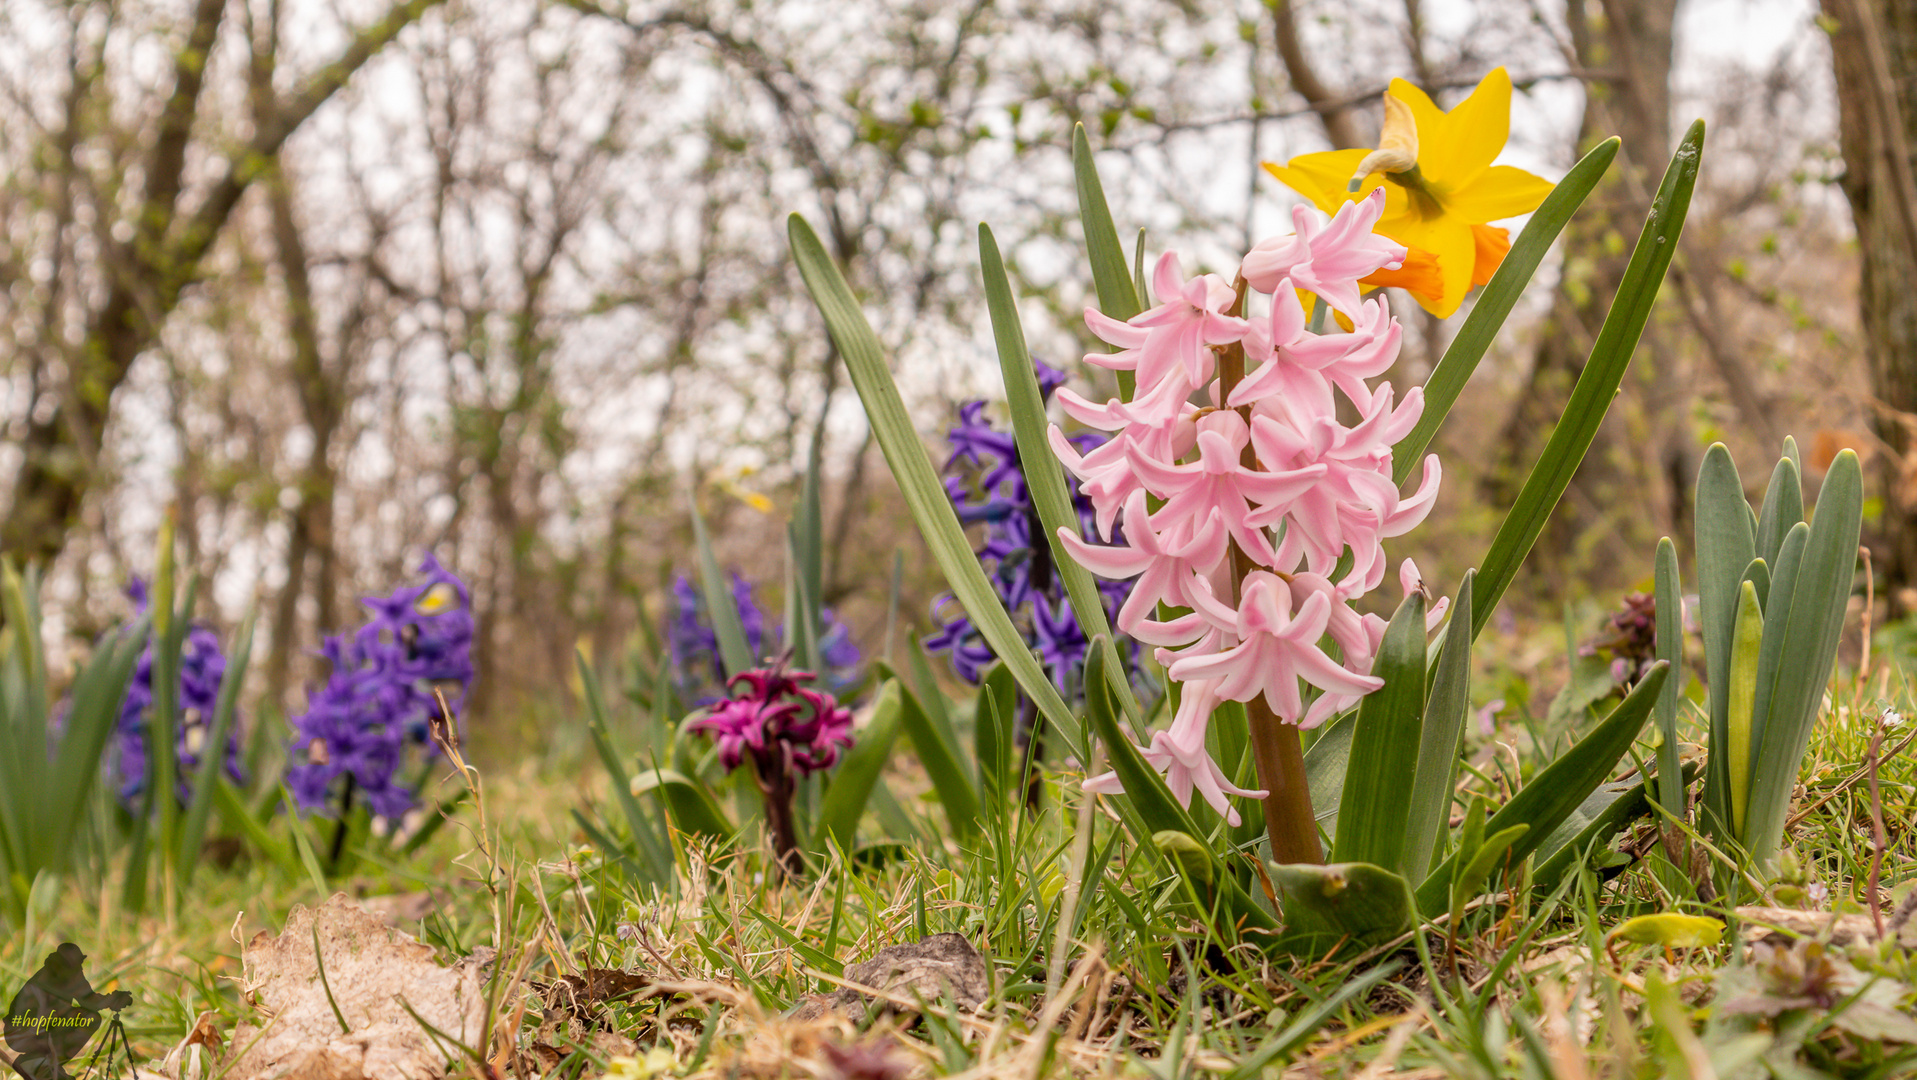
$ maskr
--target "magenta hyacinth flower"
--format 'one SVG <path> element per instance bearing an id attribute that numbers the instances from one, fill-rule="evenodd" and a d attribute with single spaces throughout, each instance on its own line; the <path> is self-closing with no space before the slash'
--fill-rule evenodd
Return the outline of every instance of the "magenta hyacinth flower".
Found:
<path id="1" fill-rule="evenodd" d="M 851 711 L 839 705 L 832 695 L 805 686 L 816 678 L 812 672 L 786 669 L 781 662 L 770 668 L 749 670 L 731 678 L 727 689 L 736 696 L 712 706 L 708 713 L 687 725 L 687 731 L 709 731 L 718 742 L 720 762 L 729 771 L 738 768 L 750 755 L 762 778 L 777 772 L 803 776 L 832 767 L 838 760 L 842 749 L 851 746 Z M 742 683 L 748 690 L 739 694 Z"/>
<path id="2" fill-rule="evenodd" d="M 1260 243 L 1244 259 L 1239 270 L 1253 302 L 1232 315 L 1235 288 L 1213 274 L 1183 280 L 1175 255 L 1160 258 L 1152 284 L 1161 304 L 1124 322 L 1088 310 L 1087 326 L 1118 352 L 1088 354 L 1086 363 L 1136 373 L 1133 399 L 1097 404 L 1064 391 L 1059 402 L 1072 420 L 1112 436 L 1087 451 L 1054 426 L 1050 444 L 1079 485 L 1105 546 L 1061 530 L 1061 541 L 1080 563 L 1106 579 L 1135 579 L 1130 600 L 1117 612 L 1117 629 L 1150 645 L 1183 690 L 1178 716 L 1141 751 L 1186 806 L 1195 791 L 1235 823 L 1228 796 L 1262 796 L 1233 786 L 1205 750 L 1209 717 L 1219 701 L 1262 701 L 1280 721 L 1304 727 L 1319 725 L 1381 684 L 1370 672 L 1386 622 L 1353 606 L 1387 576 L 1382 541 L 1408 532 L 1430 512 L 1442 474 L 1435 456 L 1426 457 L 1418 488 L 1404 494 L 1393 481 L 1393 446 L 1415 427 L 1425 402 L 1416 388 L 1400 397 L 1379 379 L 1396 361 L 1403 334 L 1381 295 L 1365 298 L 1358 280 L 1404 259 L 1405 248 L 1372 232 L 1384 203 L 1376 194 L 1343 207 L 1328 221 L 1309 207 L 1294 211 L 1294 234 Z M 1348 319 L 1348 328 L 1315 329 L 1300 292 Z M 1246 369 L 1226 386 L 1217 359 L 1220 346 L 1241 346 Z M 1400 579 L 1407 590 L 1424 587 L 1407 560 Z M 1109 773 L 1086 782 L 1090 790 L 1118 790 Z M 1337 660 L 1320 646 L 1326 637 L 1337 644 Z M 1445 610 L 1439 601 L 1428 616 L 1434 626 Z"/>

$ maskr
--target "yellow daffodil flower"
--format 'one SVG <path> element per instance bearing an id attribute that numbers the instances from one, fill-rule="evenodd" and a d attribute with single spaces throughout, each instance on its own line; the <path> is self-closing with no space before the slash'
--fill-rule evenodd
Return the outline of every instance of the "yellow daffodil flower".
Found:
<path id="1" fill-rule="evenodd" d="M 1386 210 L 1375 231 L 1409 247 L 1405 266 L 1364 279 L 1367 284 L 1406 287 L 1425 309 L 1442 318 L 1455 312 L 1472 286 L 1486 283 L 1509 249 L 1509 232 L 1487 223 L 1534 211 L 1554 185 L 1519 168 L 1492 164 L 1508 140 L 1511 88 L 1510 76 L 1502 67 L 1492 70 L 1463 102 L 1448 112 L 1439 109 L 1422 90 L 1402 79 L 1394 79 L 1387 92 L 1385 130 L 1378 150 L 1352 149 L 1301 155 L 1282 165 L 1265 163 L 1266 170 L 1328 214 L 1386 184 Z"/>

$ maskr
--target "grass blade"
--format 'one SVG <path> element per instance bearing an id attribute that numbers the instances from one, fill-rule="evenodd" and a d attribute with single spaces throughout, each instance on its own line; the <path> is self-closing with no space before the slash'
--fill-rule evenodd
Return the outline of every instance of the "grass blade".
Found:
<path id="1" fill-rule="evenodd" d="M 789 218 L 789 238 L 795 261 L 841 353 L 866 410 L 870 424 L 915 521 L 954 594 L 996 655 L 1007 665 L 1069 753 L 1086 761 L 1081 727 L 1032 654 L 988 580 L 967 539 L 886 366 L 879 342 L 838 268 L 809 225 L 796 213 Z"/>
<path id="2" fill-rule="evenodd" d="M 644 812 L 631 788 L 631 779 L 610 736 L 606 711 L 596 674 L 582 652 L 575 650 L 575 661 L 584 690 L 588 712 L 588 730 L 600 759 L 608 774 L 613 795 L 625 815 L 634 841 L 655 881 L 669 881 L 673 861 L 670 851 L 654 830 L 653 822 Z"/>
<path id="3" fill-rule="evenodd" d="M 1471 310 L 1424 385 L 1425 408 L 1415 428 L 1394 447 L 1394 484 L 1402 485 L 1420 466 L 1425 452 L 1558 235 L 1604 175 L 1618 151 L 1620 142 L 1615 136 L 1595 146 L 1563 177 L 1531 216 L 1490 281 L 1484 286 Z"/>
<path id="4" fill-rule="evenodd" d="M 1079 536 L 1080 525 L 1061 466 L 1046 440 L 1047 422 L 1044 403 L 1000 253 L 988 225 L 979 225 L 979 244 L 984 287 L 1023 476 L 1046 535 L 1056 570 L 1071 601 L 1073 613 L 1088 636 L 1105 635 L 1107 641 L 1106 672 L 1116 700 L 1134 725 L 1142 725 L 1142 711 L 1112 641 L 1113 633 L 1093 576 L 1072 557 L 1057 536 L 1062 527 Z"/>
<path id="5" fill-rule="evenodd" d="M 670 769 L 651 769 L 635 775 L 629 783 L 630 793 L 635 796 L 651 794 L 663 800 L 665 808 L 671 816 L 671 826 L 683 832 L 704 836 L 723 841 L 731 838 L 735 830 L 706 788 L 686 775 Z"/>
<path id="6" fill-rule="evenodd" d="M 1701 158 L 1704 127 L 1701 120 L 1691 126 L 1666 172 L 1614 300 L 1560 420 L 1501 527 L 1480 569 L 1477 610 L 1474 614 L 1473 638 L 1483 629 L 1578 468 L 1614 398 L 1652 310 L 1687 213 Z"/>
<path id="7" fill-rule="evenodd" d="M 1014 761 L 1015 730 L 1018 702 L 1016 683 L 1007 667 L 997 663 L 989 672 L 975 701 L 974 729 L 976 761 L 982 794 L 996 809 L 1008 792 L 1015 790 L 1017 783 L 1014 775 L 1020 765 Z"/>
<path id="8" fill-rule="evenodd" d="M 1395 874 L 1401 873 L 1415 785 L 1406 782 L 1418 769 L 1425 700 L 1425 608 L 1422 593 L 1414 590 L 1400 605 L 1386 629 L 1371 673 L 1384 679 L 1384 686 L 1362 698 L 1352 738 L 1349 768 L 1340 798 L 1338 824 L 1328 862 L 1370 864 Z"/>
<path id="9" fill-rule="evenodd" d="M 1419 737 L 1416 766 L 1408 810 L 1403 872 L 1409 877 L 1422 877 L 1434 865 L 1448 826 L 1464 720 L 1469 708 L 1470 636 L 1461 632 L 1454 637 L 1448 635 L 1436 661 L 1436 672 Z M 1467 571 L 1459 587 L 1450 616 L 1451 624 L 1461 628 L 1471 625 L 1475 571 Z"/>

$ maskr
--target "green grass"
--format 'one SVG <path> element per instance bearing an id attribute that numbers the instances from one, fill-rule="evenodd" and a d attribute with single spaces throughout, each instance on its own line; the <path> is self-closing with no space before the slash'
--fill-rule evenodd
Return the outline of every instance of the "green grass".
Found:
<path id="1" fill-rule="evenodd" d="M 682 845 L 676 886 L 663 895 L 629 884 L 606 854 L 586 848 L 569 811 L 588 803 L 616 821 L 601 768 L 578 733 L 556 737 L 543 756 L 482 769 L 486 832 L 470 805 L 416 854 L 399 861 L 369 845 L 340 889 L 357 896 L 431 892 L 432 911 L 402 928 L 454 956 L 488 945 L 513 962 L 494 964 L 500 1018 L 527 1052 L 539 1036 L 541 985 L 583 967 L 640 971 L 672 992 L 606 1006 L 610 1028 L 632 1039 L 667 1076 L 834 1076 L 825 1046 L 888 1039 L 920 1075 L 1039 1077 L 1071 1075 L 1234 1076 L 1624 1077 L 1682 1075 L 1714 1057 L 1718 1076 L 1768 1075 L 1758 1057 L 1808 1071 L 1775 1075 L 1897 1076 L 1917 1070 L 1908 1048 L 1846 1031 L 1843 1002 L 1765 1020 L 1724 1015 L 1733 944 L 1676 951 L 1607 943 L 1606 934 L 1631 913 L 1709 905 L 1672 895 L 1649 864 L 1569 877 L 1552 896 L 1530 890 L 1523 867 L 1507 874 L 1502 895 L 1465 913 L 1454 934 L 1441 927 L 1332 963 L 1298 961 L 1211 939 L 1163 862 L 1136 851 L 1109 807 L 1098 807 L 1086 864 L 1073 864 L 1072 830 L 1081 799 L 1071 773 L 1051 776 L 1042 813 L 993 813 L 964 847 L 949 839 L 902 844 L 879 866 L 832 858 L 805 882 L 773 883 L 758 848 L 719 852 Z M 62 939 L 82 944 L 96 986 L 132 989 L 137 1004 L 125 1015 L 138 1056 L 158 1059 L 208 1011 L 223 1031 L 247 1012 L 238 992 L 240 943 L 323 898 L 308 877 L 245 855 L 229 871 L 203 865 L 178 915 L 126 913 L 116 879 L 37 891 L 27 925 L 0 940 L 0 993 L 10 994 Z M 1882 742 L 1887 752 L 1917 726 L 1908 674 L 1882 663 L 1862 679 L 1847 671 L 1835 682 L 1804 761 L 1787 848 L 1840 909 L 1863 910 L 1874 868 L 1886 897 L 1917 875 L 1917 749 L 1906 748 L 1879 769 L 1875 805 L 1886 843 L 1876 847 L 1867 758 L 1885 704 L 1912 719 Z M 991 963 L 992 994 L 975 1014 L 932 1002 L 919 1022 L 883 1017 L 862 1034 L 837 1021 L 784 1021 L 780 1016 L 809 995 L 834 991 L 842 969 L 885 946 L 947 931 L 963 933 Z M 1525 719 L 1486 739 L 1471 726 L 1461 784 L 1496 799 L 1568 737 Z M 930 784 L 902 747 L 885 780 L 924 837 L 946 836 Z M 1048 997 L 1046 974 L 1067 894 L 1080 894 L 1062 987 Z M 550 1074 L 603 1075 L 612 1049 L 602 1043 Z M 1908 983 L 1909 955 L 1893 948 L 1871 963 Z M 1650 726 L 1634 755 L 1654 760 Z M 450 798 L 459 782 L 449 775 L 432 795 Z M 1649 848 L 1641 827 L 1620 841 Z M 1503 671 L 1485 685 L 1508 685 L 1520 673 Z M 860 838 L 881 837 L 869 815 Z"/>

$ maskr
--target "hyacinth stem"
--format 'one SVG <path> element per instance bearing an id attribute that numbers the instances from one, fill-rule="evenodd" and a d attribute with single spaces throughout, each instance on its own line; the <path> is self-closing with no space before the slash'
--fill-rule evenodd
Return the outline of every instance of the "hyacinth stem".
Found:
<path id="1" fill-rule="evenodd" d="M 757 753 L 749 756 L 764 800 L 765 817 L 774 849 L 775 862 L 782 878 L 797 878 L 804 871 L 804 861 L 800 848 L 793 806 L 795 787 L 792 771 L 784 762 L 763 760 Z"/>
<path id="2" fill-rule="evenodd" d="M 330 849 L 328 867 L 334 870 L 338 868 L 343 851 L 353 799 L 356 789 L 356 776 L 349 770 L 345 775 L 345 780 L 340 805 L 340 815 L 335 827 Z"/>
<path id="3" fill-rule="evenodd" d="M 1301 739 L 1297 727 L 1279 719 L 1261 694 L 1246 703 L 1249 737 L 1261 787 L 1268 793 L 1262 805 L 1273 861 L 1283 864 L 1303 863 L 1320 864 L 1324 860 L 1305 772 Z M 1218 349 L 1219 401 L 1225 401 L 1246 373 L 1243 345 L 1234 343 Z M 1233 586 L 1232 603 L 1237 603 L 1240 584 L 1257 566 L 1234 540 L 1230 546 Z M 1234 283 L 1236 296 L 1228 315 L 1241 316 L 1249 283 L 1241 276 Z M 1253 448 L 1248 442 L 1240 460 L 1249 468 L 1259 467 Z M 1239 409 L 1249 425 L 1251 408 L 1244 406 Z"/>

